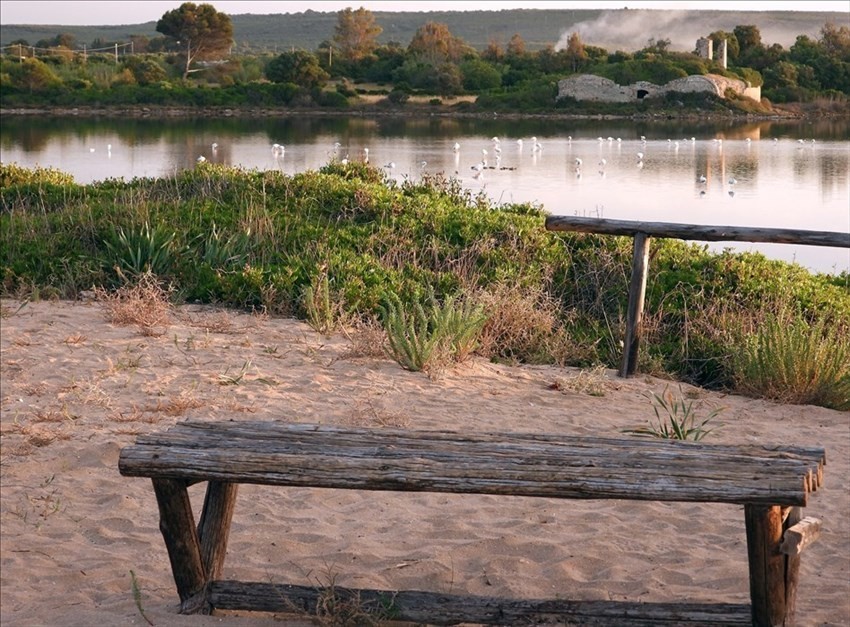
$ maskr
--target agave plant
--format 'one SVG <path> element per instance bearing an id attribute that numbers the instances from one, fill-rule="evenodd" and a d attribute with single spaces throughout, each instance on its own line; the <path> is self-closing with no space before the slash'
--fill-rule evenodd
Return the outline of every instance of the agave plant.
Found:
<path id="1" fill-rule="evenodd" d="M 308 324 L 315 330 L 324 335 L 330 335 L 338 326 L 339 308 L 332 300 L 327 273 L 322 273 L 321 275 L 313 277 L 309 285 L 305 286 L 302 291 L 302 300 Z"/>
<path id="2" fill-rule="evenodd" d="M 403 368 L 414 371 L 421 371 L 427 368 L 431 361 L 435 351 L 443 338 L 441 333 L 435 330 L 430 323 L 430 317 L 421 303 L 414 303 L 409 310 L 405 309 L 397 295 L 392 293 L 387 296 L 386 305 L 382 307 L 382 318 L 388 341 L 390 353 Z"/>
<path id="3" fill-rule="evenodd" d="M 447 298 L 440 304 L 431 290 L 423 303 L 415 302 L 406 310 L 396 294 L 390 294 L 383 310 L 383 319 L 391 354 L 404 368 L 416 371 L 425 370 L 434 365 L 438 357 L 445 357 L 458 362 L 465 360 L 477 347 L 479 337 L 487 319 L 483 306 L 466 299 Z"/>
<path id="4" fill-rule="evenodd" d="M 174 231 L 170 232 L 158 226 L 153 227 L 146 220 L 141 226 L 125 230 L 119 227 L 113 238 L 105 242 L 106 247 L 112 255 L 111 263 L 122 272 L 131 276 L 137 277 L 149 272 L 155 275 L 161 275 L 167 273 L 175 263 L 176 251 L 174 243 L 176 236 Z"/>
<path id="5" fill-rule="evenodd" d="M 721 412 L 722 408 L 715 409 L 704 418 L 698 419 L 694 410 L 692 400 L 686 401 L 680 390 L 680 395 L 676 399 L 666 386 L 664 392 L 660 395 L 653 393 L 651 397 L 654 412 L 657 419 L 657 423 L 634 429 L 628 429 L 623 432 L 637 435 L 667 439 L 700 441 L 714 429 L 708 427 L 709 423 Z"/>

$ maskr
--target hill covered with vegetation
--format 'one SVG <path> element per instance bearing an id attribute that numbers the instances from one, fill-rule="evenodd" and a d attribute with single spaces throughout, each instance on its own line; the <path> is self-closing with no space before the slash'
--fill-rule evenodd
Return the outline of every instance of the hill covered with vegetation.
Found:
<path id="1" fill-rule="evenodd" d="M 586 43 L 612 50 L 632 51 L 644 47 L 650 39 L 670 39 L 674 50 L 692 51 L 697 38 L 713 31 L 730 31 L 738 24 L 756 25 L 768 44 L 777 43 L 787 48 L 801 34 L 814 38 L 826 22 L 845 24 L 849 16 L 843 13 L 804 11 L 677 11 L 633 9 L 600 10 L 595 9 L 510 9 L 494 11 L 372 12 L 377 23 L 383 30 L 377 40 L 383 44 L 394 42 L 406 46 L 420 27 L 427 21 L 443 23 L 458 37 L 477 50 L 484 50 L 492 40 L 504 45 L 517 33 L 531 51 L 557 45 L 569 33 L 578 32 Z M 285 14 L 231 14 L 236 52 L 280 52 L 293 49 L 314 50 L 333 37 L 338 13 L 307 10 L 303 13 Z M 50 40 L 60 34 L 69 34 L 78 42 L 129 42 L 132 36 L 157 38 L 156 22 L 110 26 L 25 25 L 0 24 L 0 44 L 4 47 L 22 39 L 33 45 L 42 40 Z"/>

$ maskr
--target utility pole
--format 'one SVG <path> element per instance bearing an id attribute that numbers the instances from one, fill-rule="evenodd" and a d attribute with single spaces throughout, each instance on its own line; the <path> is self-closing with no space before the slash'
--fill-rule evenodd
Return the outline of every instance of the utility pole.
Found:
<path id="1" fill-rule="evenodd" d="M 115 43 L 114 52 L 115 59 L 116 65 L 118 62 L 118 45 L 119 44 Z"/>
<path id="2" fill-rule="evenodd" d="M 333 49 L 332 45 L 329 45 L 329 68 L 333 67 L 332 66 L 332 55 Z"/>

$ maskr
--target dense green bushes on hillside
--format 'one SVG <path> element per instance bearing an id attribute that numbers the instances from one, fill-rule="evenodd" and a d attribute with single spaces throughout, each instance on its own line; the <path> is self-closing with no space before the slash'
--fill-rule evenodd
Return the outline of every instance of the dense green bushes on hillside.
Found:
<path id="1" fill-rule="evenodd" d="M 606 50 L 583 42 L 574 32 L 565 48 L 528 51 L 522 38 L 515 34 L 504 48 L 496 41 L 480 52 L 453 36 L 444 24 L 427 23 L 428 38 L 418 33 L 407 47 L 395 41 L 379 45 L 374 41 L 354 57 L 325 40 L 315 51 L 293 50 L 276 55 L 265 53 L 197 63 L 187 76 L 178 42 L 166 41 L 153 52 L 127 55 L 89 54 L 69 48 L 63 37 L 36 57 L 34 47 L 11 45 L 0 59 L 0 104 L 4 107 L 45 106 L 125 106 L 131 104 L 208 107 L 283 106 L 344 108 L 362 101 L 353 85 L 375 82 L 388 96 L 383 103 L 402 106 L 410 94 L 449 96 L 476 95 L 478 102 L 466 108 L 496 108 L 535 113 L 578 107 L 557 100 L 557 80 L 579 73 L 598 74 L 625 86 L 642 80 L 660 85 L 689 75 L 715 73 L 737 78 L 762 88 L 763 105 L 735 98 L 719 99 L 711 107 L 754 113 L 771 113 L 770 102 L 809 101 L 826 98 L 845 108 L 850 90 L 850 28 L 826 23 L 818 40 L 801 35 L 789 49 L 762 44 L 757 26 L 739 26 L 732 32 L 705 33 L 714 42 L 727 41 L 729 53 L 729 68 L 695 54 L 669 51 L 669 40 L 651 40 L 645 48 L 632 52 Z M 664 99 L 648 104 L 667 109 Z M 640 102 L 628 106 L 632 112 L 647 104 Z M 593 113 L 600 105 L 580 103 Z"/>
<path id="2" fill-rule="evenodd" d="M 245 171 L 206 163 L 172 177 L 76 185 L 60 173 L 0 165 L 1 288 L 4 296 L 73 298 L 95 286 L 113 290 L 149 272 L 175 287 L 177 298 L 308 318 L 303 293 L 325 284 L 334 312 L 349 322 L 379 317 L 391 298 L 413 307 L 433 292 L 438 301 L 463 297 L 484 307 L 488 316 L 486 357 L 517 362 L 618 366 L 624 325 L 631 258 L 631 239 L 545 231 L 543 211 L 531 204 L 498 206 L 461 188 L 457 181 L 436 176 L 396 184 L 380 170 L 360 163 L 332 163 L 320 170 L 288 176 L 276 171 Z M 642 371 L 666 373 L 706 386 L 736 388 L 743 365 L 732 359 L 746 342 L 761 346 L 755 338 L 768 318 L 781 314 L 795 321 L 799 337 L 830 331 L 826 340 L 850 387 L 850 276 L 812 275 L 798 265 L 768 260 L 759 254 L 709 253 L 705 248 L 673 240 L 657 241 L 647 286 L 645 335 L 640 359 Z"/>

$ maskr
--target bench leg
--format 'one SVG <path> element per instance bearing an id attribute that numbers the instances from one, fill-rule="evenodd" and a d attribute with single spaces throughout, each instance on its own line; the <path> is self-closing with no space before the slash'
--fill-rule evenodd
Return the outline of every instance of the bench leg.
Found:
<path id="1" fill-rule="evenodd" d="M 785 554 L 785 575 L 786 609 L 786 625 L 794 624 L 796 611 L 796 596 L 799 580 L 799 570 L 801 557 L 799 554 L 791 555 Z M 783 524 L 783 539 L 786 530 L 793 526 L 802 519 L 801 507 L 791 507 L 787 518 Z"/>
<path id="2" fill-rule="evenodd" d="M 800 556 L 787 556 L 780 549 L 785 529 L 797 522 L 799 518 L 799 508 L 793 508 L 787 518 L 783 520 L 782 508 L 778 506 L 745 505 L 745 517 L 748 551 L 750 587 L 753 625 L 757 627 L 786 627 L 793 624 L 795 610 Z"/>
<path id="3" fill-rule="evenodd" d="M 160 514 L 160 529 L 164 539 L 169 556 L 175 582 L 181 602 L 181 613 L 208 613 L 207 590 L 205 571 L 201 556 L 200 545 L 185 481 L 169 479 L 152 479 Z"/>
<path id="4" fill-rule="evenodd" d="M 219 579 L 224 562 L 231 523 L 236 500 L 238 484 L 215 481 L 210 481 L 207 488 L 203 509 L 198 527 L 201 555 L 208 581 Z"/>

